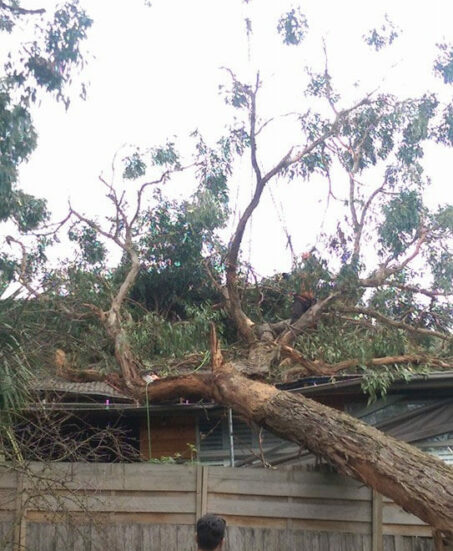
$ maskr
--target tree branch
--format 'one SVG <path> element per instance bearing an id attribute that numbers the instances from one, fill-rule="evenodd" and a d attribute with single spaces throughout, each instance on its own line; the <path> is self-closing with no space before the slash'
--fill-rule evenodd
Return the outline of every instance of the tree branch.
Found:
<path id="1" fill-rule="evenodd" d="M 334 292 L 324 299 L 316 303 L 310 308 L 278 338 L 277 342 L 282 345 L 289 345 L 294 341 L 296 336 L 302 333 L 303 331 L 312 326 L 317 322 L 323 312 L 328 306 L 333 301 L 339 296 L 339 292 Z"/>
<path id="2" fill-rule="evenodd" d="M 130 222 L 130 224 L 132 227 L 135 223 L 140 213 L 141 209 L 141 203 L 143 194 L 146 189 L 151 186 L 160 184 L 165 182 L 168 178 L 174 171 L 171 168 L 162 174 L 161 177 L 156 180 L 147 182 L 141 185 L 141 186 L 137 192 L 137 203 L 136 210 Z M 193 164 L 178 168 L 178 171 L 182 171 L 187 169 L 193 166 Z"/>
<path id="3" fill-rule="evenodd" d="M 377 320 L 386 325 L 398 328 L 413 333 L 432 337 L 436 337 L 447 341 L 452 339 L 452 335 L 447 334 L 427 329 L 414 327 L 406 323 L 389 318 L 376 310 L 369 308 L 342 306 L 337 306 L 335 310 L 342 312 L 368 316 Z"/>
<path id="4" fill-rule="evenodd" d="M 26 9 L 19 6 L 14 6 L 4 3 L 6 2 L 0 1 L 0 9 L 4 9 L 9 11 L 12 13 L 20 15 L 33 15 L 42 14 L 46 12 L 46 9 L 42 8 L 38 9 Z"/>
<path id="5" fill-rule="evenodd" d="M 392 275 L 402 271 L 420 252 L 422 246 L 426 240 L 428 235 L 428 231 L 426 228 L 422 227 L 413 252 L 400 263 L 390 267 L 386 266 L 391 259 L 389 259 L 381 266 L 373 277 L 359 280 L 361 285 L 367 287 L 375 287 L 384 284 L 386 279 Z"/>
<path id="6" fill-rule="evenodd" d="M 236 324 L 241 335 L 249 344 L 253 344 L 256 340 L 252 330 L 254 324 L 243 312 L 237 284 L 237 265 L 240 248 L 247 223 L 259 203 L 266 184 L 275 176 L 302 159 L 336 132 L 341 121 L 352 111 L 365 104 L 369 103 L 369 95 L 351 107 L 338 112 L 332 125 L 321 136 L 305 146 L 301 151 L 293 156 L 293 148 L 270 170 L 263 177 L 258 165 L 256 154 L 256 96 L 259 85 L 258 77 L 254 92 L 251 92 L 250 112 L 252 163 L 256 178 L 256 185 L 254 194 L 239 221 L 234 234 L 230 242 L 226 259 L 226 281 L 228 292 L 228 306 L 229 312 Z M 286 338 L 291 338 L 288 334 Z"/>
<path id="7" fill-rule="evenodd" d="M 211 370 L 214 374 L 219 372 L 222 368 L 223 364 L 223 358 L 220 346 L 218 339 L 214 322 L 211 322 L 210 327 L 210 342 L 211 364 Z"/>
<path id="8" fill-rule="evenodd" d="M 286 118 L 286 117 L 295 116 L 300 116 L 300 114 L 296 112 L 290 112 L 274 117 L 272 117 L 261 124 L 261 126 L 256 130 L 255 135 L 257 136 L 270 124 L 277 119 Z"/>
<path id="9" fill-rule="evenodd" d="M 22 254 L 20 269 L 19 274 L 19 282 L 30 294 L 36 298 L 40 296 L 39 294 L 30 284 L 26 273 L 28 260 L 28 255 L 25 247 L 23 243 L 19 240 L 11 236 L 7 236 L 5 239 L 8 245 L 11 245 L 11 243 L 16 243 L 21 248 Z"/>
<path id="10" fill-rule="evenodd" d="M 145 387 L 140 387 L 136 389 L 135 396 L 142 401 L 147 394 L 149 402 L 158 402 L 182 397 L 185 398 L 191 398 L 212 400 L 214 394 L 212 384 L 213 376 L 209 373 L 195 373 L 183 376 L 169 377 L 157 380 Z"/>
<path id="11" fill-rule="evenodd" d="M 400 284 L 400 283 L 386 281 L 380 282 L 372 278 L 367 279 L 363 279 L 359 280 L 359 285 L 363 287 L 367 287 L 372 288 L 383 286 L 391 286 L 402 290 L 424 295 L 431 298 L 444 297 L 451 296 L 453 293 L 450 293 L 438 291 L 433 291 L 422 288 L 415 285 Z"/>
<path id="12" fill-rule="evenodd" d="M 125 246 L 123 242 L 119 239 L 117 235 L 113 235 L 110 233 L 104 230 L 96 223 L 92 220 L 87 218 L 74 209 L 69 204 L 70 212 L 73 214 L 81 221 L 88 225 L 97 232 L 118 245 L 121 249 L 125 250 Z"/>
<path id="13" fill-rule="evenodd" d="M 255 172 L 257 184 L 261 181 L 261 172 L 258 163 L 257 156 L 256 133 L 256 99 L 260 83 L 259 80 L 259 73 L 257 73 L 255 88 L 251 95 L 250 120 L 250 133 L 251 155 L 251 161 L 254 172 Z"/>
<path id="14" fill-rule="evenodd" d="M 28 260 L 28 254 L 24 245 L 21 241 L 11 236 L 7 236 L 5 239 L 8 244 L 15 243 L 19 245 L 22 252 L 21 265 L 19 273 L 19 282 L 28 292 L 33 297 L 44 302 L 49 302 L 49 296 L 43 293 L 39 293 L 35 288 L 33 288 L 29 281 L 26 273 Z M 83 319 L 84 315 L 77 314 L 68 308 L 64 303 L 60 301 L 58 307 L 60 311 L 74 319 Z"/>
<path id="15" fill-rule="evenodd" d="M 453 366 L 453 361 L 449 360 L 445 361 L 418 354 L 411 354 L 374 358 L 366 360 L 355 358 L 335 363 L 336 364 L 328 364 L 319 360 L 309 360 L 292 347 L 282 345 L 281 348 L 282 355 L 286 356 L 297 362 L 302 368 L 295 367 L 288 370 L 285 374 L 289 372 L 303 372 L 311 375 L 332 376 L 342 371 L 364 365 L 372 367 L 377 367 L 386 365 L 403 364 L 425 364 L 434 367 L 444 369 L 451 369 Z"/>
<path id="16" fill-rule="evenodd" d="M 386 182 L 385 182 L 378 188 L 373 191 L 366 202 L 363 208 L 360 216 L 360 220 L 357 225 L 355 230 L 354 249 L 353 255 L 358 259 L 360 251 L 361 241 L 366 216 L 371 205 L 373 201 L 378 194 L 382 192 L 385 186 Z"/>
<path id="17" fill-rule="evenodd" d="M 350 108 L 340 111 L 329 129 L 318 138 L 307 145 L 298 153 L 292 157 L 293 148 L 291 148 L 285 156 L 270 170 L 262 177 L 258 180 L 253 198 L 247 207 L 238 223 L 235 234 L 230 244 L 228 256 L 228 261 L 236 266 L 239 250 L 245 228 L 248 221 L 253 212 L 258 205 L 262 193 L 266 184 L 275 176 L 293 164 L 298 162 L 336 132 L 340 121 L 355 109 L 369 102 L 368 96 Z"/>

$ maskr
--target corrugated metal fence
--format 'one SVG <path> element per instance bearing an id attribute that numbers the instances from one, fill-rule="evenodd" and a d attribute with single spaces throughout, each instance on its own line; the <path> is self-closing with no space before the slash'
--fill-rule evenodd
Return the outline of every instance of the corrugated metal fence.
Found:
<path id="1" fill-rule="evenodd" d="M 194 520 L 206 511 L 223 515 L 228 524 L 226 551 L 281 551 L 306 550 L 329 551 L 359 550 L 374 551 L 431 551 L 430 528 L 421 521 L 359 483 L 336 475 L 297 471 L 278 471 L 161 464 L 30 464 L 20 472 L 5 466 L 0 467 L 0 549 L 10 551 L 194 551 Z"/>

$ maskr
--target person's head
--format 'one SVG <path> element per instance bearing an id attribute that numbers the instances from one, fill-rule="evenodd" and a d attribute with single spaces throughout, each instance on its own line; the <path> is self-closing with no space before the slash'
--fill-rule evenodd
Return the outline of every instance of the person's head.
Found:
<path id="1" fill-rule="evenodd" d="M 224 540 L 226 523 L 224 519 L 212 514 L 206 514 L 197 521 L 196 530 L 196 539 L 199 551 L 209 551 L 220 550 Z"/>

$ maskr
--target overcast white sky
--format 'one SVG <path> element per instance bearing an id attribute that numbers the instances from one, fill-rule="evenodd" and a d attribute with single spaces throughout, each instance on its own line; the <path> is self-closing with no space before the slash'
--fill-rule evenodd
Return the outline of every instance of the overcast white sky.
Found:
<path id="1" fill-rule="evenodd" d="M 46 99 L 35 113 L 39 144 L 30 161 L 21 171 L 21 184 L 27 191 L 47 198 L 52 211 L 63 213 L 69 196 L 78 209 L 91 215 L 103 212 L 105 204 L 97 177 L 102 172 L 108 172 L 113 155 L 124 144 L 157 145 L 176 134 L 184 145 L 184 137 L 198 127 L 210 140 L 219 137 L 231 114 L 218 94 L 218 84 L 226 81 L 220 66 L 228 66 L 244 78 L 251 78 L 258 67 L 265 85 L 259 102 L 264 115 L 278 115 L 295 109 L 304 111 L 303 81 L 305 65 L 324 66 L 321 37 L 326 39 L 330 67 L 339 90 L 344 92 L 345 104 L 379 85 L 402 96 L 435 90 L 447 97 L 453 93 L 432 76 L 435 42 L 453 41 L 453 2 L 445 0 L 420 1 L 306 0 L 301 6 L 309 21 L 310 33 L 302 47 L 283 47 L 275 31 L 279 15 L 298 2 L 253 0 L 248 5 L 240 0 L 154 0 L 150 8 L 141 0 L 81 0 L 94 21 L 87 44 L 90 53 L 83 77 L 89 84 L 87 101 L 74 99 L 68 112 Z M 281 207 L 298 252 L 303 252 L 314 244 L 323 214 L 326 186 L 294 182 L 288 185 L 276 182 L 271 187 L 276 204 Z M 290 258 L 274 204 L 268 191 L 253 220 L 251 260 L 261 274 L 288 269 Z M 432 151 L 427 161 L 433 169 L 435 187 L 430 201 L 452 201 L 452 155 L 449 150 Z M 361 37 L 370 28 L 380 26 L 386 14 L 404 32 L 388 51 L 375 53 L 362 42 Z M 290 127 L 284 125 L 269 131 L 263 147 L 262 166 L 266 168 L 285 151 L 292 138 Z M 239 209 L 250 196 L 251 173 L 244 159 L 240 178 L 232 181 L 232 198 L 237 197 L 236 188 L 240 183 Z M 249 56 L 244 17 L 251 18 L 254 32 Z M 178 193 L 186 193 L 191 186 L 178 179 Z M 243 247 L 248 258 L 249 240 L 248 236 Z M 302 217 L 299 208 L 303 191 L 304 206 Z M 40 5 L 54 5 L 53 1 L 43 0 Z"/>

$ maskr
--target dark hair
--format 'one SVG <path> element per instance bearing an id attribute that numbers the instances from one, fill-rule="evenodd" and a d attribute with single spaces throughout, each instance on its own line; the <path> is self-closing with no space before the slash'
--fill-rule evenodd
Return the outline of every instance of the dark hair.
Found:
<path id="1" fill-rule="evenodd" d="M 198 520 L 196 526 L 198 547 L 204 551 L 212 551 L 217 547 L 224 538 L 226 523 L 224 519 L 212 514 L 206 514 Z"/>

